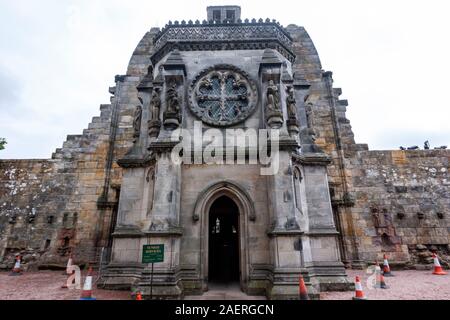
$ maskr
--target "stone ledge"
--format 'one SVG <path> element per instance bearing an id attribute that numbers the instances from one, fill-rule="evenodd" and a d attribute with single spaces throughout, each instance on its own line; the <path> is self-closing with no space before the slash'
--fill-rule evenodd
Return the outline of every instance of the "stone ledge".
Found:
<path id="1" fill-rule="evenodd" d="M 174 229 L 164 230 L 146 231 L 144 233 L 145 235 L 158 236 L 164 237 L 167 236 L 181 236 L 183 235 L 183 231 L 182 228 L 172 228 Z"/>
<path id="2" fill-rule="evenodd" d="M 336 229 L 332 228 L 334 229 L 323 228 L 325 229 L 312 229 L 307 232 L 303 233 L 306 235 L 311 236 L 335 236 L 339 235 L 339 233 Z"/>
<path id="3" fill-rule="evenodd" d="M 299 163 L 303 165 L 318 165 L 325 166 L 331 163 L 332 161 L 331 157 L 330 157 L 323 153 L 306 153 L 302 154 L 293 154 L 292 156 L 292 160 L 297 163 Z"/>
<path id="4" fill-rule="evenodd" d="M 278 229 L 274 229 L 276 230 L 271 230 L 267 232 L 267 234 L 269 237 L 278 236 L 294 236 L 303 235 L 304 233 L 304 231 L 298 230 L 290 230 Z"/>
<path id="5" fill-rule="evenodd" d="M 120 167 L 125 168 L 132 168 L 147 167 L 153 163 L 154 159 L 149 157 L 141 158 L 127 157 L 120 159 L 117 160 L 117 163 Z"/>
<path id="6" fill-rule="evenodd" d="M 145 234 L 135 226 L 121 226 L 116 229 L 112 235 L 113 237 L 118 238 L 136 238 L 144 236 Z"/>

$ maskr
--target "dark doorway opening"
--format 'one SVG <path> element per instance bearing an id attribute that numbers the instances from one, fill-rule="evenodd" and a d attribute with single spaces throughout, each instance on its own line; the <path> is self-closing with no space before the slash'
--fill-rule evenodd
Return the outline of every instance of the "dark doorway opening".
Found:
<path id="1" fill-rule="evenodd" d="M 217 283 L 228 283 L 240 281 L 239 254 L 239 210 L 235 202 L 228 197 L 224 196 L 217 199 L 211 207 L 209 214 L 209 281 Z"/>

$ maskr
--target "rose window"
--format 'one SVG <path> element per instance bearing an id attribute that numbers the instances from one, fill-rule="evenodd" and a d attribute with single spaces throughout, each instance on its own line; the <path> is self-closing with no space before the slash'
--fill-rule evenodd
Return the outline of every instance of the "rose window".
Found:
<path id="1" fill-rule="evenodd" d="M 211 125 L 222 126 L 230 126 L 245 120 L 254 110 L 256 103 L 256 86 L 250 81 L 245 73 L 232 66 L 217 66 L 203 72 L 196 78 L 191 86 L 190 98 L 190 108 L 202 121 Z"/>

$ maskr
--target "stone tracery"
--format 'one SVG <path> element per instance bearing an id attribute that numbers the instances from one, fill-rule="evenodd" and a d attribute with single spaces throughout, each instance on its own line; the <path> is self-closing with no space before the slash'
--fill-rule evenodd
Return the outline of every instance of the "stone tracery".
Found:
<path id="1" fill-rule="evenodd" d="M 217 126 L 229 126 L 240 122 L 246 119 L 255 109 L 257 97 L 256 94 L 256 86 L 248 77 L 245 73 L 232 66 L 220 65 L 208 69 L 204 71 L 193 81 L 190 91 L 190 108 L 203 122 Z"/>

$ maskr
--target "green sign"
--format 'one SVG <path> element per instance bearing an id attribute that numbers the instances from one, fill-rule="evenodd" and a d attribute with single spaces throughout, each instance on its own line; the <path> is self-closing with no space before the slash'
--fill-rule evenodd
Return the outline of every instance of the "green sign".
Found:
<path id="1" fill-rule="evenodd" d="M 163 262 L 164 260 L 164 244 L 159 244 L 155 245 L 143 245 L 142 263 L 154 263 Z"/>

